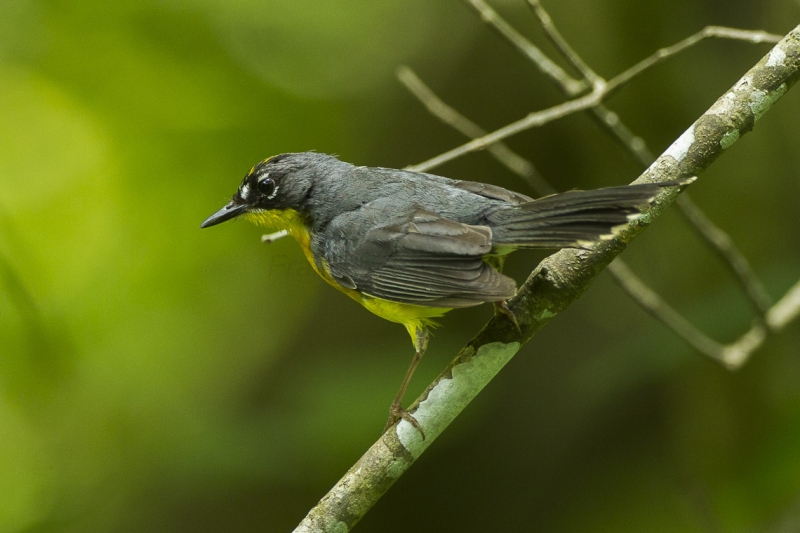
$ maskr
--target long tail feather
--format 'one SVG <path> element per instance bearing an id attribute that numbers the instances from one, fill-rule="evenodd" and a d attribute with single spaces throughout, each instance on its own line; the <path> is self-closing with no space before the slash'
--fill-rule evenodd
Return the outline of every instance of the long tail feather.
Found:
<path id="1" fill-rule="evenodd" d="M 503 207 L 489 214 L 488 219 L 492 227 L 494 245 L 509 245 L 520 248 L 548 248 L 583 247 L 590 243 L 612 238 L 616 228 L 639 216 L 642 207 L 651 203 L 663 187 L 685 187 L 697 178 L 688 178 L 655 184 L 644 184 L 607 188 L 585 191 L 570 191 L 553 195 L 515 206 Z"/>

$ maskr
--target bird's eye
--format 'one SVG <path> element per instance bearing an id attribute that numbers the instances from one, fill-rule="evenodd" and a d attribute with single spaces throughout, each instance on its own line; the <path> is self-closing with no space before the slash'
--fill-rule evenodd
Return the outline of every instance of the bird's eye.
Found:
<path id="1" fill-rule="evenodd" d="M 277 187 L 275 181 L 269 178 L 264 178 L 257 183 L 257 187 L 260 193 L 265 196 L 269 199 L 273 198 L 276 192 Z"/>

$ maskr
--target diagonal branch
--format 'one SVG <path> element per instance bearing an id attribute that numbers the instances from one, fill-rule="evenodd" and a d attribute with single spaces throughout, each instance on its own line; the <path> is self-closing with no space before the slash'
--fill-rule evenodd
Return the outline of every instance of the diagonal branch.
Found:
<path id="1" fill-rule="evenodd" d="M 647 312 L 660 321 L 696 350 L 733 370 L 744 364 L 751 354 L 762 345 L 768 332 L 776 333 L 787 324 L 776 320 L 771 316 L 789 317 L 790 322 L 800 311 L 800 281 L 794 290 L 798 293 L 793 298 L 791 290 L 777 305 L 765 310 L 766 328 L 760 320 L 735 342 L 724 345 L 709 337 L 695 327 L 638 277 L 620 257 L 608 266 L 608 272 L 626 294 Z M 439 98 L 409 67 L 400 67 L 398 71 L 398 78 L 426 107 L 435 117 L 467 136 L 482 136 L 485 131 Z M 487 149 L 499 162 L 524 179 L 528 177 L 524 173 L 533 164 L 500 142 Z M 557 191 L 542 179 L 543 189 L 542 195 L 551 194 Z M 680 202 L 686 195 L 685 191 L 675 202 Z M 491 150 L 502 145 L 504 150 Z M 719 238 L 727 237 L 723 234 Z"/>
<path id="2" fill-rule="evenodd" d="M 591 93 L 541 111 L 533 112 L 520 119 L 494 131 L 441 154 L 435 157 L 416 165 L 407 167 L 411 170 L 422 172 L 427 171 L 472 152 L 484 150 L 489 146 L 521 132 L 535 127 L 539 127 L 551 122 L 578 112 L 586 110 L 600 104 L 606 95 L 606 90 L 604 86 L 598 86 Z"/>
<path id="3" fill-rule="evenodd" d="M 662 322 L 699 352 L 719 362 L 724 362 L 725 347 L 704 334 L 664 301 L 660 296 L 640 279 L 626 263 L 618 258 L 608 266 L 608 272 L 626 294 L 651 315 Z"/>
<path id="4" fill-rule="evenodd" d="M 608 266 L 608 270 L 614 280 L 619 284 L 623 291 L 641 307 L 668 327 L 690 345 L 701 353 L 720 362 L 724 360 L 724 346 L 702 333 L 663 300 L 660 296 L 637 277 L 620 257 Z M 408 67 L 401 67 L 398 71 L 398 78 L 426 107 L 435 117 L 466 135 L 472 137 L 485 135 L 485 131 L 443 101 Z M 486 148 L 499 162 L 518 175 L 525 178 L 521 171 L 527 167 L 519 162 L 529 163 L 503 144 L 499 143 Z M 541 195 L 550 194 L 557 191 L 543 180 L 548 190 L 544 190 Z M 499 146 L 503 146 L 504 150 L 492 150 Z"/>
<path id="5" fill-rule="evenodd" d="M 521 328 L 520 333 L 504 319 L 493 318 L 467 345 L 409 410 L 424 429 L 427 438 L 423 440 L 417 430 L 404 420 L 389 429 L 311 511 L 295 531 L 347 533 L 413 463 L 525 343 L 551 319 L 582 295 L 597 275 L 642 231 L 675 200 L 678 191 L 664 190 L 642 217 L 633 222 L 613 240 L 602 243 L 589 250 L 564 249 L 546 258 L 532 273 L 509 304 L 517 317 Z M 800 77 L 800 26 L 798 26 L 724 95 L 655 161 L 635 182 L 658 182 L 696 175 L 704 170 L 741 135 L 751 130 L 754 124 Z"/>
<path id="6" fill-rule="evenodd" d="M 724 231 L 713 223 L 694 203 L 688 194 L 683 194 L 676 203 L 679 209 L 697 233 L 725 262 L 734 275 L 758 314 L 763 317 L 769 307 L 770 299 L 766 291 L 750 267 L 748 262 Z M 753 43 L 777 43 L 782 37 L 762 31 L 743 30 L 716 26 L 707 26 L 695 34 L 669 47 L 663 48 L 619 75 L 610 84 L 609 93 L 627 84 L 635 77 L 650 68 L 706 39 L 713 38 L 722 38 Z M 535 64 L 540 71 L 547 75 L 566 96 L 571 97 L 577 95 L 575 80 L 562 71 L 551 74 L 555 69 L 548 64 L 542 66 L 538 61 L 545 54 L 512 27 L 483 0 L 466 0 L 468 4 L 478 11 L 484 21 L 497 31 Z M 644 167 L 649 166 L 655 158 L 641 138 L 632 133 L 613 111 L 601 104 L 588 110 L 597 123 L 622 145 Z M 527 0 L 547 36 L 555 46 L 586 80 L 594 87 L 605 82 L 580 57 L 558 31 L 539 0 Z"/>
<path id="7" fill-rule="evenodd" d="M 729 267 L 758 314 L 763 317 L 770 307 L 770 297 L 750 266 L 747 260 L 724 231 L 711 221 L 691 199 L 689 194 L 683 194 L 676 202 L 679 209 L 695 230 Z M 764 42 L 777 43 L 781 37 L 761 31 L 742 30 L 715 26 L 708 26 L 699 32 L 667 48 L 663 48 L 628 70 L 630 76 L 634 76 L 707 38 L 723 38 L 746 41 L 756 44 Z M 560 34 L 539 0 L 527 0 L 551 41 L 588 81 L 596 80 L 600 77 L 588 67 Z M 645 167 L 649 166 L 655 159 L 642 139 L 632 134 L 623 123 L 613 119 L 604 121 L 605 129 L 613 136 Z M 664 304 L 664 314 L 652 313 L 666 323 L 676 323 L 669 316 L 673 310 Z M 611 272 L 618 284 L 624 277 L 615 275 Z M 697 343 L 700 339 L 695 337 L 695 347 L 709 343 Z M 637 292 L 626 290 L 631 296 Z M 689 329 L 682 328 L 686 334 Z M 681 317 L 675 312 L 675 318 Z M 636 278 L 633 282 L 641 281 Z"/>
<path id="8" fill-rule="evenodd" d="M 713 223 L 691 199 L 689 194 L 683 194 L 676 202 L 679 209 L 695 230 L 728 265 L 760 317 L 764 317 L 769 310 L 770 297 L 750 266 L 748 261 L 725 232 Z M 622 268 L 609 271 L 614 278 L 632 298 L 642 305 L 636 296 L 647 299 L 646 310 L 670 327 L 701 352 L 719 360 L 719 352 L 711 348 L 722 347 L 698 331 L 662 300 L 656 308 L 650 306 L 657 294 L 644 285 L 632 271 Z M 704 39 L 714 37 L 741 40 L 755 44 L 763 42 L 778 42 L 781 37 L 761 31 L 741 30 L 715 26 L 708 27 L 670 47 L 661 49 L 628 71 L 640 73 L 659 62 L 692 46 Z M 553 43 L 586 80 L 596 84 L 599 76 L 590 69 L 562 36 L 541 4 L 540 0 L 527 0 L 543 29 Z M 619 120 L 605 123 L 606 129 L 646 168 L 655 159 L 641 139 L 633 135 Z"/>
<path id="9" fill-rule="evenodd" d="M 747 260 L 734 244 L 730 236 L 709 219 L 705 214 L 691 199 L 688 194 L 678 199 L 676 204 L 684 217 L 691 222 L 692 226 L 722 259 L 732 272 L 761 319 L 766 315 L 770 307 L 771 299 L 763 285 L 756 276 Z"/>

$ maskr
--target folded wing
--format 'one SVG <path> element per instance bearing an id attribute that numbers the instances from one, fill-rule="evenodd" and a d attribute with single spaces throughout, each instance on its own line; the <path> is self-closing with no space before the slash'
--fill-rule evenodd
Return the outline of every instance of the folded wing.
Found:
<path id="1" fill-rule="evenodd" d="M 463 224 L 424 210 L 419 209 L 382 225 L 370 217 L 369 213 L 349 214 L 340 221 L 334 220 L 328 230 L 326 257 L 331 275 L 342 285 L 381 299 L 422 306 L 451 308 L 473 306 L 484 302 L 508 299 L 516 293 L 515 281 L 501 274 L 482 259 L 492 248 L 492 231 L 489 227 Z M 356 227 L 363 227 L 366 222 L 367 226 L 363 231 L 352 231 Z M 347 227 L 349 232 L 340 232 L 338 227 Z"/>

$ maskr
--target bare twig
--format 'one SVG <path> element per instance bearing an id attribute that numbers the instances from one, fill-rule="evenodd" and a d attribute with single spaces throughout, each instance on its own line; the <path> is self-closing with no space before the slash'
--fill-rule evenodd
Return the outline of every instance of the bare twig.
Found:
<path id="1" fill-rule="evenodd" d="M 486 131 L 444 102 L 422 81 L 412 69 L 406 66 L 401 66 L 397 71 L 397 76 L 399 80 L 429 111 L 432 115 L 466 136 L 472 139 L 486 135 Z M 505 143 L 499 142 L 487 147 L 487 151 L 510 170 L 525 180 L 538 195 L 545 196 L 557 192 L 536 170 L 533 163 L 515 153 Z"/>
<path id="2" fill-rule="evenodd" d="M 711 221 L 691 199 L 689 194 L 684 194 L 677 201 L 678 208 L 700 235 L 720 256 L 731 269 L 759 315 L 763 316 L 769 309 L 770 299 L 763 286 L 754 273 L 745 257 L 736 247 L 729 236 Z M 781 37 L 761 31 L 752 31 L 710 26 L 698 33 L 670 47 L 660 50 L 643 62 L 647 65 L 642 68 L 642 62 L 633 68 L 639 72 L 710 37 L 736 39 L 754 43 L 769 42 L 778 42 Z M 594 84 L 599 76 L 587 66 L 560 34 L 539 0 L 527 0 L 540 22 L 544 30 L 564 56 L 579 70 L 586 79 Z M 642 140 L 631 133 L 618 119 L 615 124 L 609 124 L 609 131 L 646 167 L 652 163 L 654 158 Z"/>
<path id="3" fill-rule="evenodd" d="M 589 71 L 588 78 L 592 83 L 574 79 L 551 61 L 544 53 L 509 24 L 490 6 L 483 0 L 466 0 L 468 4 L 479 12 L 483 20 L 505 38 L 520 52 L 532 61 L 536 67 L 550 79 L 562 93 L 571 98 L 581 93 L 589 87 L 597 88 L 601 83 L 601 78 L 583 62 L 556 29 L 547 14 L 548 24 L 542 26 L 547 35 L 559 50 L 567 50 L 568 59 L 585 77 Z M 616 113 L 612 112 L 601 103 L 588 110 L 597 123 L 609 131 L 628 148 L 632 150 L 640 160 L 644 157 L 651 161 L 655 158 L 647 149 L 643 140 L 631 133 L 619 119 Z M 538 14 L 546 14 L 540 4 Z M 547 63 L 540 62 L 540 58 L 547 58 Z"/>
<path id="4" fill-rule="evenodd" d="M 723 345 L 707 336 L 695 327 L 638 277 L 620 257 L 608 266 L 609 272 L 625 293 L 641 307 L 672 330 L 677 335 L 699 352 L 731 368 L 739 367 L 754 350 L 762 344 L 765 337 L 763 328 L 753 328 L 738 341 L 729 345 Z M 408 67 L 401 67 L 398 71 L 398 79 L 414 94 L 433 116 L 468 136 L 472 135 L 477 136 L 484 134 L 482 129 L 443 101 Z M 499 162 L 521 177 L 525 178 L 524 169 L 533 167 L 527 160 L 503 145 L 504 150 L 491 150 L 499 144 L 493 145 L 488 150 Z M 545 180 L 541 180 L 547 190 L 541 194 L 550 194 L 556 191 Z"/>
<path id="5" fill-rule="evenodd" d="M 564 249 L 546 258 L 532 273 L 508 305 L 518 319 L 520 331 L 503 318 L 493 318 L 409 409 L 425 431 L 426 439 L 404 419 L 388 430 L 312 510 L 295 531 L 302 532 L 329 532 L 346 533 L 413 463 L 524 344 L 551 319 L 577 299 L 608 264 L 675 199 L 678 193 L 673 187 L 663 191 L 642 217 L 632 222 L 614 239 L 599 244 L 590 250 Z M 706 168 L 743 133 L 750 131 L 755 121 L 796 82 L 800 74 L 800 26 L 798 26 L 695 123 L 637 179 L 637 183 L 660 182 L 699 174 Z M 753 107 L 753 98 L 758 98 L 759 106 Z"/>
<path id="6" fill-rule="evenodd" d="M 764 316 L 769 309 L 770 302 L 769 296 L 742 253 L 737 249 L 730 237 L 708 218 L 698 206 L 693 202 L 688 194 L 683 194 L 677 201 L 678 207 L 694 228 L 711 246 L 715 250 L 731 269 L 760 316 Z M 690 47 L 709 37 L 720 37 L 743 40 L 755 43 L 780 41 L 780 36 L 758 31 L 739 30 L 714 26 L 709 26 L 700 32 L 650 57 L 649 66 Z M 595 83 L 599 76 L 585 64 L 560 34 L 539 0 L 528 0 L 546 33 L 561 52 L 583 75 L 590 82 Z M 650 152 L 641 138 L 635 136 L 618 120 L 610 122 L 605 120 L 611 133 L 647 168 L 655 158 Z M 614 277 L 619 281 L 624 278 Z M 694 345 L 698 344 L 690 341 Z"/>
<path id="7" fill-rule="evenodd" d="M 725 365 L 732 369 L 736 369 L 742 366 L 754 351 L 761 346 L 766 339 L 767 333 L 776 334 L 783 330 L 787 325 L 800 316 L 800 280 L 793 287 L 788 290 L 784 296 L 769 309 L 764 318 L 764 323 L 756 322 L 747 333 L 735 342 L 724 346 L 723 361 Z"/>
<path id="8" fill-rule="evenodd" d="M 562 86 L 566 88 L 570 96 L 574 96 L 588 89 L 589 85 L 584 81 L 575 79 L 565 72 L 562 68 L 552 61 L 539 49 L 517 31 L 483 0 L 464 0 L 478 12 L 483 21 L 489 24 L 517 48 L 520 52 L 531 60 L 541 72 L 550 78 L 555 80 Z"/>
<path id="9" fill-rule="evenodd" d="M 562 36 L 553 23 L 549 15 L 543 8 L 539 0 L 528 0 L 528 2 L 539 21 L 546 34 L 554 45 L 567 60 L 582 76 L 587 82 L 594 86 L 606 82 L 600 76 L 591 69 L 573 49 Z"/>
<path id="10" fill-rule="evenodd" d="M 771 307 L 766 316 L 765 322 L 772 332 L 778 332 L 791 322 L 800 316 L 800 281 L 798 281 L 778 302 Z"/>
<path id="11" fill-rule="evenodd" d="M 629 267 L 617 259 L 608 266 L 608 270 L 622 288 L 626 292 L 641 306 L 651 314 L 669 327 L 697 350 L 733 370 L 740 368 L 765 341 L 768 333 L 777 333 L 800 314 L 800 281 L 776 304 L 766 312 L 765 326 L 760 321 L 753 324 L 751 329 L 734 342 L 724 345 L 716 342 L 698 330 L 664 301 L 661 297 L 640 280 Z"/>
<path id="12" fill-rule="evenodd" d="M 749 263 L 725 232 L 710 220 L 691 199 L 689 194 L 683 194 L 677 201 L 678 208 L 701 238 L 720 256 L 731 270 L 758 314 L 762 317 L 769 307 L 770 299 L 764 288 L 750 267 Z M 780 36 L 761 31 L 742 30 L 708 25 L 702 30 L 672 46 L 661 49 L 646 59 L 614 78 L 605 89 L 610 92 L 629 82 L 636 75 L 670 57 L 685 50 L 707 38 L 723 38 L 755 43 L 770 42 L 775 43 L 781 40 Z M 613 111 L 601 104 L 588 110 L 599 124 L 645 167 L 649 166 L 655 159 L 642 139 L 631 132 Z M 574 67 L 596 88 L 605 82 L 579 56 L 559 32 L 539 0 L 527 0 L 548 37 Z M 538 54 L 528 52 L 535 46 L 506 22 L 484 0 L 469 0 L 468 3 L 480 11 L 482 18 L 535 63 L 538 57 L 544 54 L 537 48 Z M 574 84 L 564 83 L 564 74 L 560 76 L 549 76 L 566 96 L 573 96 Z M 553 69 L 545 69 L 536 64 L 543 73 L 547 74 Z"/>
<path id="13" fill-rule="evenodd" d="M 746 41 L 752 43 L 778 43 L 782 37 L 778 35 L 760 31 L 743 30 L 714 26 L 707 26 L 697 33 L 671 46 L 660 49 L 653 54 L 617 76 L 609 84 L 608 92 L 610 94 L 623 87 L 642 72 L 687 49 L 707 38 L 719 38 Z"/>
<path id="14" fill-rule="evenodd" d="M 585 90 L 589 84 L 581 80 L 573 78 L 551 60 L 537 47 L 509 24 L 484 0 L 464 0 L 479 13 L 483 21 L 494 29 L 526 57 L 532 61 L 539 71 L 547 75 L 566 96 L 573 97 Z M 713 26 L 708 26 L 697 33 L 670 47 L 662 49 L 612 80 L 610 92 L 619 88 L 628 82 L 639 73 L 707 38 L 724 38 L 755 43 L 777 43 L 781 36 L 761 31 L 742 30 Z M 646 148 L 643 139 L 632 134 L 619 119 L 616 114 L 601 104 L 589 110 L 600 125 L 607 129 L 647 167 L 654 159 L 654 155 Z M 530 0 L 530 4 L 540 21 L 547 36 L 584 77 L 588 69 L 592 72 L 586 80 L 600 78 L 581 59 L 557 30 L 538 0 Z"/>
<path id="15" fill-rule="evenodd" d="M 672 330 L 698 351 L 720 362 L 724 362 L 725 347 L 700 331 L 668 304 L 654 291 L 648 286 L 620 259 L 617 259 L 606 268 L 613 278 L 619 285 L 637 304 Z"/>
<path id="16" fill-rule="evenodd" d="M 282 230 L 277 232 L 262 235 L 261 240 L 262 243 L 269 244 L 274 242 L 289 235 L 289 232 L 286 230 Z"/>
<path id="17" fill-rule="evenodd" d="M 619 142 L 645 167 L 649 166 L 656 157 L 649 151 L 644 140 L 630 131 L 624 123 L 620 120 L 618 115 L 601 104 L 591 109 L 591 113 L 596 122 Z M 584 62 L 558 30 L 539 0 L 527 0 L 538 20 L 543 30 L 554 45 L 587 81 L 595 85 L 606 82 Z M 569 95 L 568 88 L 562 85 L 558 88 L 565 94 Z"/>
<path id="18" fill-rule="evenodd" d="M 482 136 L 419 164 L 407 167 L 411 170 L 423 172 L 438 167 L 445 163 L 472 152 L 482 150 L 495 143 L 525 130 L 540 126 L 564 117 L 590 108 L 600 103 L 605 95 L 604 87 L 597 87 L 591 93 L 541 111 L 530 113 L 525 117 L 495 131 Z"/>
<path id="19" fill-rule="evenodd" d="M 756 312 L 762 317 L 768 311 L 771 299 L 744 256 L 725 231 L 715 224 L 693 201 L 687 191 L 675 201 L 679 211 L 689 222 L 694 231 L 722 258 L 724 263 L 732 272 L 735 278 L 744 291 Z M 601 114 L 607 117 L 603 121 L 607 131 L 645 167 L 649 166 L 655 159 L 642 139 L 634 134 L 620 121 L 615 113 L 602 106 L 597 106 L 591 110 L 596 116 Z"/>
<path id="20" fill-rule="evenodd" d="M 645 168 L 655 160 L 655 156 L 651 152 L 642 138 L 636 135 L 622 122 L 617 114 L 603 105 L 598 105 L 590 110 L 595 121 L 607 132 Z"/>
<path id="21" fill-rule="evenodd" d="M 724 347 L 698 330 L 672 308 L 653 291 L 642 282 L 621 259 L 617 258 L 608 268 L 612 276 L 627 294 L 643 308 L 664 323 L 689 344 L 702 353 L 719 361 L 723 360 Z M 477 137 L 485 134 L 483 130 L 444 102 L 408 67 L 402 67 L 398 72 L 398 77 L 431 113 L 435 117 L 469 137 Z M 491 150 L 499 144 L 489 146 L 488 151 L 502 164 L 521 177 L 525 177 L 521 171 L 527 167 L 519 162 L 528 163 L 525 159 L 506 147 L 503 151 Z M 556 190 L 543 180 L 548 190 L 541 192 L 542 195 L 550 194 Z M 470 128 L 458 127 L 469 123 Z"/>
<path id="22" fill-rule="evenodd" d="M 652 163 L 655 157 L 648 149 L 644 140 L 632 133 L 620 119 L 618 115 L 601 104 L 589 110 L 596 122 L 609 133 L 640 162 L 646 167 Z M 606 82 L 584 62 L 558 30 L 539 0 L 527 0 L 538 20 L 543 30 L 554 45 L 585 79 L 594 86 Z M 568 87 L 559 84 L 555 81 L 563 93 L 569 96 Z"/>
<path id="23" fill-rule="evenodd" d="M 644 70 L 685 49 L 695 42 L 707 37 L 721 37 L 743 39 L 752 42 L 765 42 L 776 37 L 765 32 L 752 32 L 744 30 L 732 30 L 709 26 L 694 36 L 688 38 L 673 46 L 662 49 L 654 55 L 611 79 L 606 84 L 596 85 L 591 93 L 541 111 L 531 113 L 525 117 L 495 131 L 471 141 L 424 162 L 408 168 L 417 171 L 426 171 L 458 158 L 468 153 L 485 149 L 490 145 L 533 127 L 539 127 L 550 122 L 581 111 L 589 110 L 601 104 L 611 93 L 620 88 Z M 489 18 L 482 12 L 483 20 L 492 20 L 494 25 L 500 19 L 495 12 L 495 17 Z M 472 3 L 486 4 L 481 0 L 466 0 Z"/>
<path id="24" fill-rule="evenodd" d="M 735 246 L 730 237 L 710 220 L 703 212 L 689 197 L 685 196 L 676 202 L 682 213 L 692 224 L 696 231 L 702 234 L 704 239 L 713 244 L 712 248 L 717 252 L 730 267 L 761 318 L 770 310 L 771 299 L 760 281 L 755 275 L 747 260 Z"/>
<path id="25" fill-rule="evenodd" d="M 677 201 L 678 208 L 700 235 L 720 256 L 731 269 L 759 315 L 763 317 L 769 309 L 770 299 L 763 286 L 754 273 L 745 257 L 736 247 L 729 236 L 711 221 L 691 199 L 689 194 L 684 194 Z M 710 37 L 736 39 L 754 43 L 769 42 L 778 42 L 781 37 L 761 31 L 752 31 L 710 26 L 672 46 L 659 51 L 643 62 L 651 66 Z M 561 52 L 589 82 L 595 84 L 599 76 L 588 67 L 560 34 L 539 0 L 527 0 L 541 24 L 543 29 Z M 641 138 L 635 136 L 618 120 L 605 120 L 608 129 L 645 168 L 652 163 L 654 158 Z M 634 69 L 641 73 L 646 67 L 642 68 L 640 63 Z M 615 276 L 618 281 L 623 278 Z"/>

